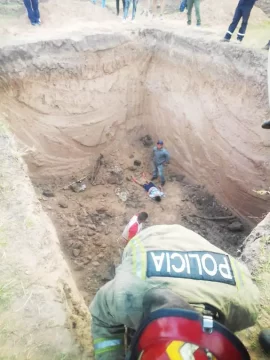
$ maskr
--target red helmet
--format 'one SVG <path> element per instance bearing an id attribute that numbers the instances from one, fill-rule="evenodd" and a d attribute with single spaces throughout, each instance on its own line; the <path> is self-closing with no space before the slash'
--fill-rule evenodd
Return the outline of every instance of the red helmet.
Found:
<path id="1" fill-rule="evenodd" d="M 237 337 L 226 328 L 208 316 L 202 316 L 194 311 L 178 309 L 162 309 L 152 313 L 148 319 L 141 326 L 133 339 L 131 347 L 131 355 L 130 360 L 227 360 L 251 360 L 245 347 Z"/>

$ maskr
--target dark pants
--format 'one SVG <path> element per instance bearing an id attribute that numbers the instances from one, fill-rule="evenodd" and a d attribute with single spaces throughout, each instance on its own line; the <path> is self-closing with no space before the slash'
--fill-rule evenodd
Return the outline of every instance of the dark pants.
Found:
<path id="1" fill-rule="evenodd" d="M 120 3 L 120 0 L 116 0 L 116 5 L 117 15 L 119 15 L 120 9 L 120 5 L 119 7 Z M 125 8 L 125 0 L 122 0 L 123 8 L 123 12 Z"/>
<path id="2" fill-rule="evenodd" d="M 128 16 L 129 9 L 131 1 L 131 0 L 125 0 L 124 17 L 125 20 Z M 132 0 L 133 8 L 132 11 L 132 20 L 136 19 L 135 18 L 137 6 L 138 0 Z"/>
<path id="3" fill-rule="evenodd" d="M 232 35 L 236 28 L 241 18 L 242 18 L 242 22 L 241 26 L 237 35 L 237 40 L 242 41 L 245 35 L 250 15 L 253 5 L 252 6 L 240 5 L 241 6 L 237 6 L 233 19 L 232 23 L 231 23 L 227 32 L 225 36 L 225 39 L 230 40 Z"/>
<path id="4" fill-rule="evenodd" d="M 38 5 L 38 0 L 24 0 L 24 4 L 27 10 L 28 16 L 31 23 L 37 23 L 40 19 L 40 15 Z"/>

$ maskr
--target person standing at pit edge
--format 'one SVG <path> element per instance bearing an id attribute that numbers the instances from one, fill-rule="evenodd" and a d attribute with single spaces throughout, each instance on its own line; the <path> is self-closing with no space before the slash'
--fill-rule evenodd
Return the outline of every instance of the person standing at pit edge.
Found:
<path id="1" fill-rule="evenodd" d="M 151 181 L 152 181 L 158 178 L 159 175 L 159 177 L 161 182 L 161 186 L 164 186 L 165 182 L 164 171 L 164 164 L 168 164 L 170 157 L 168 151 L 164 148 L 164 144 L 162 140 L 158 140 L 157 145 L 153 150 L 153 164 L 154 168 L 153 175 Z"/>
<path id="2" fill-rule="evenodd" d="M 195 6 L 195 10 L 197 21 L 197 26 L 199 26 L 201 25 L 200 8 L 200 0 L 187 0 L 187 17 L 188 19 L 187 24 L 190 25 L 192 25 L 191 24 L 192 13 L 193 5 Z"/>
<path id="3" fill-rule="evenodd" d="M 24 4 L 28 14 L 28 17 L 30 21 L 33 26 L 36 26 L 41 24 L 39 8 L 39 4 L 38 0 L 24 0 Z"/>
<path id="4" fill-rule="evenodd" d="M 227 32 L 226 33 L 224 39 L 222 39 L 222 41 L 227 42 L 229 42 L 238 24 L 242 17 L 242 22 L 241 26 L 237 35 L 237 40 L 240 44 L 241 43 L 245 35 L 251 11 L 254 5 L 257 0 L 239 0 L 238 6 L 236 8 L 232 23 L 230 25 Z"/>

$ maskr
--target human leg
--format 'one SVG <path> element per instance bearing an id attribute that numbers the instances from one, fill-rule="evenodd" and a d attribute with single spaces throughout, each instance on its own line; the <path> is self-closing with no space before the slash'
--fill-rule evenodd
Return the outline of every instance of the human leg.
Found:
<path id="1" fill-rule="evenodd" d="M 237 7 L 235 11 L 235 13 L 232 22 L 229 27 L 227 33 L 226 33 L 224 38 L 229 41 L 230 40 L 232 35 L 240 20 L 242 16 L 242 9 L 239 7 Z"/>
<path id="2" fill-rule="evenodd" d="M 164 172 L 164 167 L 163 165 L 159 165 L 158 168 L 158 173 L 161 183 L 161 185 L 164 185 L 165 181 Z"/>
<path id="3" fill-rule="evenodd" d="M 154 163 L 153 162 L 153 167 L 152 180 L 153 180 L 157 179 L 158 175 L 158 166 Z"/>
<path id="4" fill-rule="evenodd" d="M 127 19 L 130 5 L 130 0 L 125 0 L 124 16 L 123 18 L 124 18 L 125 21 Z"/>
<path id="5" fill-rule="evenodd" d="M 252 8 L 249 8 L 245 7 L 242 12 L 243 14 L 242 18 L 242 22 L 241 26 L 237 35 L 237 40 L 242 41 L 245 35 L 251 11 Z"/>
<path id="6" fill-rule="evenodd" d="M 200 0 L 194 0 L 195 9 L 197 22 L 197 26 L 200 26 L 201 24 L 200 9 Z"/>
<path id="7" fill-rule="evenodd" d="M 160 15 L 163 16 L 164 14 L 165 9 L 166 5 L 166 0 L 161 0 L 161 4 Z"/>
<path id="8" fill-rule="evenodd" d="M 33 12 L 31 0 L 24 0 L 24 4 L 28 14 L 28 17 L 31 23 L 34 24 L 35 22 L 34 12 Z"/>
<path id="9" fill-rule="evenodd" d="M 154 16 L 157 12 L 157 0 L 152 0 L 152 13 Z"/>
<path id="10" fill-rule="evenodd" d="M 194 0 L 188 0 L 187 3 L 187 17 L 188 21 L 187 22 L 189 26 L 191 24 L 192 10 L 194 2 Z"/>
<path id="11" fill-rule="evenodd" d="M 138 0 L 133 0 L 132 16 L 132 20 L 134 20 L 135 19 L 137 6 Z"/>
<path id="12" fill-rule="evenodd" d="M 31 0 L 33 12 L 34 20 L 37 23 L 41 22 L 40 21 L 39 3 L 38 0 Z"/>

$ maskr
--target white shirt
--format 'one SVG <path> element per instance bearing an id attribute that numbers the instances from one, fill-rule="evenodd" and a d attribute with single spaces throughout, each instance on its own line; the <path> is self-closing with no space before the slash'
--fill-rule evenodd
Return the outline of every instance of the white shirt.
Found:
<path id="1" fill-rule="evenodd" d="M 134 215 L 129 222 L 125 228 L 122 234 L 122 237 L 127 241 L 131 240 L 134 236 L 142 230 L 142 223 L 139 223 L 138 220 L 138 215 Z"/>
<path id="2" fill-rule="evenodd" d="M 158 189 L 159 188 L 153 187 L 148 191 L 149 198 L 150 197 L 152 199 L 153 199 L 157 196 L 163 197 L 164 195 L 165 194 Z"/>

